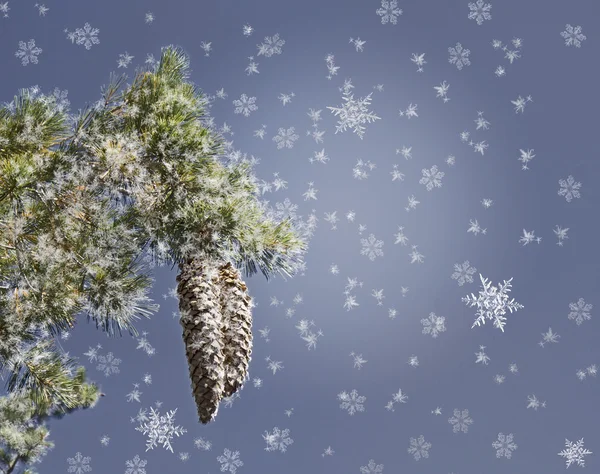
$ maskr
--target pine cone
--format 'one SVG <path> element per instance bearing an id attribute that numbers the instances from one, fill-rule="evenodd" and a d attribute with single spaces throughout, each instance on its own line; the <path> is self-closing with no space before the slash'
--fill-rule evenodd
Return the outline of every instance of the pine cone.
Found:
<path id="1" fill-rule="evenodd" d="M 179 301 L 179 307 L 181 314 L 180 324 L 183 328 L 183 339 L 185 344 L 191 382 L 191 386 L 197 407 L 200 422 L 205 424 L 213 420 L 217 414 L 219 403 L 223 396 L 225 376 L 224 370 L 225 356 L 223 352 L 223 335 L 221 331 L 223 325 L 219 300 L 220 292 L 220 287 L 216 278 L 209 276 L 208 267 L 197 259 L 191 260 L 179 265 L 180 273 L 177 277 Z"/>
<path id="2" fill-rule="evenodd" d="M 224 345 L 223 352 L 225 356 L 225 380 L 224 397 L 230 396 L 243 386 L 248 377 L 248 369 L 251 358 L 252 348 L 252 324 L 251 301 L 246 285 L 241 279 L 239 271 L 228 262 L 219 268 L 220 300 L 222 319 L 222 331 L 224 339 Z"/>

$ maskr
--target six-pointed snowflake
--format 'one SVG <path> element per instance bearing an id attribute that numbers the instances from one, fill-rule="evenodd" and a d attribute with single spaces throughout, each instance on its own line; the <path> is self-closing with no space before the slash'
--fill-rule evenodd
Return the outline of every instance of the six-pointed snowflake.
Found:
<path id="1" fill-rule="evenodd" d="M 288 446 L 293 444 L 293 440 L 289 436 L 290 429 L 281 430 L 277 427 L 273 427 L 273 434 L 266 431 L 263 437 L 267 444 L 266 451 L 275 451 L 286 452 Z"/>
<path id="2" fill-rule="evenodd" d="M 149 417 L 135 429 L 148 437 L 146 445 L 146 452 L 161 443 L 164 448 L 173 452 L 171 441 L 174 435 L 178 437 L 187 432 L 187 430 L 178 426 L 174 426 L 174 417 L 177 409 L 168 412 L 163 416 L 158 412 L 151 408 L 151 413 Z"/>
<path id="3" fill-rule="evenodd" d="M 582 26 L 573 26 L 567 23 L 564 31 L 559 34 L 564 38 L 566 46 L 574 46 L 580 48 L 583 41 L 588 38 L 582 33 Z"/>
<path id="4" fill-rule="evenodd" d="M 126 461 L 126 465 L 127 469 L 126 468 L 125 474 L 146 474 L 145 467 L 148 461 L 140 459 L 139 455 L 136 454 L 134 458 Z"/>
<path id="5" fill-rule="evenodd" d="M 445 176 L 445 172 L 439 171 L 437 165 L 433 165 L 430 169 L 422 169 L 423 176 L 418 183 L 425 185 L 427 190 L 430 191 L 435 187 L 440 188 L 442 185 L 441 179 Z"/>
<path id="6" fill-rule="evenodd" d="M 346 80 L 343 87 L 343 96 L 344 104 L 340 107 L 327 107 L 334 115 L 339 118 L 335 133 L 343 132 L 350 128 L 362 139 L 365 132 L 364 124 L 370 123 L 381 118 L 368 110 L 371 100 L 371 92 L 365 97 L 356 100 L 351 92 L 354 87 L 350 80 Z"/>
<path id="7" fill-rule="evenodd" d="M 77 474 L 81 474 L 93 471 L 90 465 L 91 457 L 87 456 L 85 457 L 78 451 L 74 457 L 75 458 L 66 458 L 69 465 L 67 472 Z"/>
<path id="8" fill-rule="evenodd" d="M 383 256 L 383 250 L 381 249 L 384 243 L 382 240 L 377 240 L 374 234 L 370 234 L 368 239 L 360 239 L 362 247 L 361 251 L 361 255 L 366 255 L 373 262 L 377 256 Z"/>
<path id="9" fill-rule="evenodd" d="M 468 6 L 470 11 L 468 15 L 468 19 L 474 19 L 478 25 L 482 25 L 485 20 L 491 20 L 491 15 L 490 11 L 492 7 L 491 3 L 485 4 L 483 0 L 478 0 L 474 3 L 469 3 Z"/>
<path id="10" fill-rule="evenodd" d="M 509 460 L 512 456 L 512 452 L 517 449 L 518 446 L 513 442 L 513 434 L 504 435 L 503 433 L 499 433 L 496 441 L 492 443 L 493 448 L 496 449 L 496 457 L 498 458 L 505 457 Z"/>
<path id="11" fill-rule="evenodd" d="M 559 180 L 560 189 L 558 191 L 558 196 L 564 196 L 567 202 L 571 202 L 573 198 L 580 198 L 581 196 L 579 190 L 581 187 L 581 183 L 575 181 L 573 176 L 569 175 L 566 180 L 562 179 Z"/>
<path id="12" fill-rule="evenodd" d="M 467 409 L 462 410 L 454 409 L 453 416 L 448 419 L 448 422 L 453 425 L 453 432 L 457 433 L 461 432 L 466 433 L 468 432 L 468 428 L 473 422 L 472 418 L 469 415 L 469 410 Z"/>
<path id="13" fill-rule="evenodd" d="M 337 395 L 338 400 L 341 401 L 340 408 L 347 410 L 350 415 L 352 415 L 356 412 L 364 412 L 364 403 L 367 397 L 358 395 L 357 390 L 353 389 L 349 394 L 344 391 Z"/>
<path id="14" fill-rule="evenodd" d="M 510 300 L 508 294 L 511 290 L 511 284 L 512 278 L 500 284 L 496 287 L 480 274 L 480 278 L 482 283 L 482 288 L 479 292 L 478 297 L 472 294 L 462 298 L 462 301 L 472 307 L 476 306 L 478 308 L 476 314 L 477 318 L 471 328 L 485 324 L 486 319 L 492 320 L 494 327 L 499 328 L 503 333 L 506 322 L 505 314 L 507 310 L 511 313 L 523 308 L 523 305 L 517 303 L 514 299 Z"/>
<path id="15" fill-rule="evenodd" d="M 381 18 L 381 24 L 387 24 L 388 22 L 392 24 L 397 24 L 397 17 L 402 15 L 403 11 L 398 8 L 397 0 L 381 0 L 381 8 L 377 9 L 376 12 Z"/>
<path id="16" fill-rule="evenodd" d="M 224 454 L 217 457 L 217 461 L 221 464 L 220 469 L 222 473 L 228 471 L 232 474 L 236 474 L 237 468 L 243 466 L 243 462 L 239 458 L 240 454 L 238 450 L 233 452 L 228 449 L 224 449 Z"/>
<path id="17" fill-rule="evenodd" d="M 410 437 L 410 445 L 408 449 L 408 453 L 413 455 L 414 459 L 418 461 L 422 458 L 429 458 L 429 452 L 428 452 L 432 445 L 431 443 L 425 441 L 424 436 L 420 435 L 417 439 Z"/>
<path id="18" fill-rule="evenodd" d="M 463 66 L 469 66 L 471 63 L 469 59 L 470 51 L 469 49 L 463 48 L 462 44 L 457 42 L 455 46 L 447 49 L 450 55 L 449 60 L 449 64 L 455 64 L 458 70 L 462 70 Z"/>
<path id="19" fill-rule="evenodd" d="M 21 59 L 22 66 L 25 66 L 29 64 L 38 64 L 38 54 L 42 53 L 42 49 L 36 46 L 34 39 L 30 39 L 26 44 L 24 41 L 19 41 L 19 50 L 15 54 L 16 57 Z"/>
<path id="20" fill-rule="evenodd" d="M 466 283 L 473 283 L 473 279 L 472 275 L 477 271 L 476 268 L 471 266 L 469 261 L 467 260 L 460 264 L 454 264 L 454 272 L 451 276 L 451 278 L 457 280 L 459 286 L 462 286 Z"/>
<path id="21" fill-rule="evenodd" d="M 566 448 L 557 455 L 564 457 L 566 461 L 566 467 L 569 468 L 572 463 L 576 463 L 579 467 L 585 467 L 585 456 L 593 453 L 588 450 L 583 448 L 584 442 L 583 438 L 576 442 L 572 442 L 565 438 L 565 446 Z"/>
<path id="22" fill-rule="evenodd" d="M 78 45 L 83 45 L 87 50 L 91 49 L 92 45 L 96 45 L 100 43 L 98 36 L 100 30 L 97 28 L 92 28 L 89 23 L 86 22 L 83 28 L 78 28 L 73 32 L 64 31 L 67 32 L 67 36 L 70 40 Z"/>
<path id="23" fill-rule="evenodd" d="M 445 322 L 445 317 L 441 316 L 437 316 L 435 313 L 431 312 L 427 318 L 420 319 L 423 326 L 422 333 L 425 334 L 431 334 L 432 338 L 437 338 L 438 334 L 446 331 Z"/>
<path id="24" fill-rule="evenodd" d="M 591 316 L 590 312 L 594 305 L 585 302 L 583 298 L 579 298 L 577 303 L 569 303 L 570 312 L 568 316 L 568 320 L 575 320 L 576 324 L 580 325 L 586 320 L 590 320 Z"/>

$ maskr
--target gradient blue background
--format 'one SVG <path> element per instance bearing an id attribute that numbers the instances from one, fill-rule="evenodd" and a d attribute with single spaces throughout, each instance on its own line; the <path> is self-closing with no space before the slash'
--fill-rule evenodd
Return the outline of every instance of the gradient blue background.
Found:
<path id="1" fill-rule="evenodd" d="M 111 340 L 83 319 L 62 346 L 85 365 L 107 396 L 93 409 L 51 423 L 51 437 L 57 444 L 40 465 L 40 473 L 67 472 L 67 458 L 78 452 L 90 457 L 93 473 L 120 473 L 136 454 L 147 460 L 146 473 L 217 473 L 224 448 L 240 451 L 240 474 L 358 473 L 372 458 L 386 473 L 477 474 L 563 473 L 563 441 L 583 439 L 593 454 L 586 457 L 586 472 L 598 472 L 600 379 L 589 376 L 581 382 L 575 372 L 600 362 L 598 215 L 600 169 L 597 150 L 600 5 L 595 0 L 551 1 L 490 0 L 492 19 L 480 25 L 468 18 L 468 0 L 400 0 L 398 24 L 381 24 L 377 0 L 275 1 L 46 0 L 47 14 L 41 17 L 32 0 L 12 1 L 8 18 L 0 18 L 0 100 L 10 101 L 19 88 L 39 85 L 44 93 L 67 89 L 72 111 L 100 99 L 100 87 L 108 83 L 110 70 L 132 74 L 151 52 L 158 60 L 161 46 L 180 44 L 191 56 L 192 80 L 210 96 L 223 87 L 229 97 L 214 100 L 210 112 L 219 128 L 226 122 L 234 132 L 234 148 L 259 158 L 257 177 L 270 181 L 277 171 L 289 187 L 263 195 L 273 205 L 289 197 L 305 219 L 313 209 L 319 219 L 303 276 L 266 282 L 259 274 L 247 282 L 257 305 L 254 311 L 255 343 L 250 375 L 264 380 L 261 389 L 249 382 L 230 408 L 222 406 L 214 424 L 199 425 L 190 389 L 176 299 L 162 297 L 175 287 L 176 268 L 157 268 L 153 299 L 162 306 L 158 315 L 137 325 L 157 351 L 150 358 L 129 335 Z M 479 281 L 459 287 L 451 277 L 454 264 L 467 260 L 494 283 L 513 277 L 513 295 L 525 308 L 509 316 L 504 334 L 489 324 L 471 330 L 475 310 L 464 305 L 460 298 L 479 289 Z M 177 409 L 175 421 L 188 432 L 173 441 L 174 455 L 160 447 L 145 453 L 145 438 L 130 421 L 141 407 L 148 409 L 159 399 L 162 411 Z M 342 104 L 339 88 L 351 77 L 357 99 L 373 92 L 371 109 L 383 119 L 368 125 L 363 141 L 350 131 L 335 134 L 336 119 L 326 107 Z M 98 343 L 122 360 L 119 374 L 106 377 L 82 354 Z M 83 27 L 86 22 L 99 29 L 100 43 L 88 50 L 68 40 L 64 31 Z M 286 453 L 265 451 L 264 431 L 288 428 L 294 441 Z M 366 397 L 365 412 L 351 416 L 339 407 L 337 393 L 354 389 Z M 19 43 L 33 38 L 43 51 L 37 64 L 22 66 L 15 54 Z M 295 327 L 301 319 L 313 320 L 324 335 L 310 352 Z M 567 318 L 570 303 L 581 298 L 594 305 L 592 319 L 579 326 Z M 522 57 L 510 65 L 492 45 L 493 38 L 507 45 L 514 37 L 523 38 Z M 431 312 L 445 317 L 447 330 L 434 339 L 421 333 L 421 320 Z M 513 433 L 517 448 L 511 459 L 497 458 L 492 444 L 500 433 Z M 422 169 L 434 165 L 446 173 L 441 187 L 429 192 L 419 183 Z M 360 254 L 360 240 L 372 233 L 383 242 L 384 255 L 372 261 Z M 581 198 L 568 202 L 558 194 L 558 181 L 570 175 L 582 183 Z M 567 23 L 582 26 L 587 39 L 580 48 L 566 47 L 560 33 Z M 448 62 L 448 48 L 459 42 L 471 51 L 471 65 L 460 70 Z M 285 41 L 282 55 L 257 56 L 257 44 L 278 32 Z M 467 409 L 474 421 L 467 433 L 454 433 L 448 420 L 455 408 Z M 300 137 L 293 148 L 278 150 L 272 138 L 280 127 L 293 127 Z M 416 461 L 408 452 L 409 438 L 421 435 L 432 444 L 429 458 Z M 399 225 L 425 258 L 424 264 L 410 264 L 409 248 L 393 243 Z M 244 94 L 257 97 L 258 110 L 247 117 L 234 114 L 233 100 Z M 311 126 L 308 109 L 323 110 L 319 128 L 326 131 L 322 145 L 304 134 Z M 346 312 L 343 292 L 348 276 L 364 283 L 353 291 L 360 306 Z M 458 135 L 465 130 L 491 145 L 483 157 L 473 151 Z M 351 172 L 358 158 L 378 165 L 366 180 L 355 180 Z M 400 387 L 410 398 L 391 412 L 384 407 Z M 524 172 L 518 159 L 520 149 L 534 148 L 536 157 Z M 560 335 L 559 344 L 537 345 L 549 326 Z M 434 88 L 444 81 L 450 84 L 448 104 L 435 97 Z M 518 244 L 524 228 L 542 237 L 542 243 Z M 339 74 L 328 80 L 325 55 L 333 53 Z M 523 114 L 515 114 L 511 100 L 532 95 Z M 413 53 L 426 53 L 424 71 L 419 74 L 410 59 Z M 568 240 L 559 248 L 553 227 L 569 227 Z M 397 116 L 410 103 L 418 104 L 418 119 Z M 128 69 L 117 68 L 118 55 L 127 52 L 135 57 Z M 488 235 L 466 233 L 470 219 L 477 219 Z M 140 383 L 141 403 L 125 401 L 134 383 Z M 474 130 L 478 110 L 491 124 L 489 131 Z M 329 163 L 309 163 L 308 158 L 325 147 Z M 548 403 L 546 408 L 526 409 L 528 394 Z M 474 364 L 480 344 L 491 358 L 489 365 Z M 361 370 L 353 369 L 352 350 L 369 360 Z M 247 76 L 248 55 L 254 56 L 261 73 Z M 196 450 L 194 440 L 200 436 L 212 443 L 211 451 Z M 302 199 L 310 181 L 318 191 L 318 201 Z M 265 357 L 282 362 L 285 368 L 272 375 Z M 334 231 L 323 216 L 335 210 L 340 221 Z M 361 53 L 348 43 L 350 37 L 368 41 Z M 394 151 L 412 145 L 413 159 L 408 161 Z M 413 194 L 422 204 L 406 213 L 407 197 Z M 394 163 L 405 176 L 404 182 L 390 180 Z M 371 290 L 384 288 L 383 306 L 378 306 Z M 264 141 L 252 136 L 262 123 L 268 125 Z M 294 91 L 292 102 L 283 107 L 277 96 Z M 211 41 L 213 49 L 207 58 L 199 43 Z M 244 23 L 255 28 L 250 38 L 241 34 Z M 507 68 L 505 78 L 493 75 L 498 64 Z M 267 325 L 271 330 L 268 343 L 258 333 Z M 410 355 L 418 355 L 420 367 L 407 365 Z M 490 210 L 480 205 L 483 198 L 494 199 Z M 348 223 L 345 213 L 354 209 L 357 220 Z M 454 167 L 444 163 L 448 154 L 457 157 Z M 494 383 L 496 373 L 507 376 L 503 385 Z M 152 386 L 142 383 L 144 373 L 152 374 Z M 185 464 L 176 456 L 183 451 L 191 456 Z M 143 20 L 148 11 L 156 17 L 151 25 Z M 397 309 L 397 319 L 388 318 L 388 307 Z M 112 438 L 105 448 L 99 441 L 103 434 Z M 328 272 L 331 263 L 340 267 L 337 276 Z M 278 307 L 269 305 L 273 296 L 284 302 Z M 510 363 L 518 364 L 518 374 L 509 373 Z M 298 292 L 304 299 L 300 305 L 292 302 Z M 320 455 L 330 445 L 334 456 Z M 410 288 L 405 298 L 400 295 L 401 286 Z M 439 405 L 441 416 L 431 413 Z"/>

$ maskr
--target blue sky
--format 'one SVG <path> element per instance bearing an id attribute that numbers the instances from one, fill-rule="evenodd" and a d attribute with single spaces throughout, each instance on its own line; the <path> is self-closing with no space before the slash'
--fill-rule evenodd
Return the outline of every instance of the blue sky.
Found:
<path id="1" fill-rule="evenodd" d="M 56 445 L 40 465 L 40 472 L 66 473 L 77 453 L 90 458 L 91 473 L 123 473 L 137 454 L 147 474 L 232 472 L 217 457 L 239 450 L 238 474 L 326 472 L 368 474 L 401 472 L 443 474 L 559 473 L 565 471 L 565 440 L 586 442 L 586 472 L 597 472 L 600 379 L 594 369 L 600 363 L 598 305 L 600 266 L 596 244 L 599 170 L 596 140 L 600 7 L 596 1 L 558 2 L 491 0 L 469 6 L 469 0 L 398 0 L 394 21 L 385 22 L 381 0 L 278 2 L 272 0 L 201 2 L 141 0 L 48 0 L 44 3 L 0 0 L 0 101 L 10 101 L 19 89 L 38 85 L 42 92 L 66 91 L 73 112 L 97 100 L 112 71 L 132 74 L 151 54 L 159 59 L 161 46 L 182 46 L 191 58 L 191 78 L 211 99 L 210 116 L 235 149 L 260 160 L 255 169 L 258 178 L 275 184 L 262 197 L 282 209 L 287 198 L 299 216 L 318 218 L 303 273 L 289 280 L 252 277 L 247 282 L 254 301 L 254 349 L 249 382 L 228 407 L 223 403 L 215 421 L 205 427 L 197 422 L 173 291 L 177 269 L 157 268 L 152 298 L 162 306 L 156 315 L 138 325 L 154 352 L 131 336 L 108 338 L 83 318 L 61 346 L 88 368 L 88 374 L 107 395 L 96 407 L 51 423 L 51 436 Z M 494 285 L 513 278 L 511 296 L 524 307 L 508 314 L 504 332 L 488 322 L 472 329 L 476 311 L 461 299 L 480 290 L 479 273 Z M 136 429 L 139 409 L 176 410 L 174 424 L 188 430 L 172 441 L 173 453 L 160 446 L 146 452 L 146 437 Z M 371 95 L 367 109 L 381 118 L 366 125 L 363 139 L 350 129 L 336 133 L 338 119 L 328 107 L 342 107 L 344 83 L 356 100 Z M 285 452 L 267 450 L 263 435 L 277 427 L 294 439 Z M 100 344 L 98 357 L 117 357 L 119 372 L 106 375 L 86 352 Z M 364 410 L 352 414 L 340 406 L 339 394 L 353 392 L 364 398 Z M 243 95 L 256 98 L 257 109 L 244 116 L 233 104 Z M 293 127 L 298 137 L 289 147 L 278 148 L 274 136 Z M 462 68 L 449 59 L 457 44 L 470 51 Z M 304 320 L 318 339 L 310 349 L 297 328 Z M 452 276 L 465 261 L 475 270 L 464 284 Z M 430 447 L 419 459 L 408 448 L 421 437 Z M 20 42 L 42 50 L 26 60 L 19 56 Z M 276 36 L 283 41 L 280 54 L 260 48 Z M 96 44 L 85 45 L 85 23 L 98 30 Z M 472 420 L 454 433 L 454 409 Z M 509 458 L 493 444 L 512 434 Z M 570 176 L 580 196 L 559 192 Z M 581 26 L 580 47 L 567 41 L 574 29 Z M 371 236 L 382 255 L 362 251 Z M 439 332 L 423 333 L 429 317 L 438 323 Z M 589 316 L 577 323 L 578 302 Z M 542 344 L 550 329 L 561 337 Z M 477 7 L 492 15 L 477 22 Z M 267 358 L 284 366 L 273 374 Z M 127 399 L 138 383 L 139 401 Z M 406 399 L 389 404 L 400 389 Z M 428 173 L 439 179 L 427 189 Z M 307 113 L 322 110 L 316 123 Z M 252 61 L 260 72 L 247 74 Z M 276 190 L 277 178 L 288 184 Z"/>

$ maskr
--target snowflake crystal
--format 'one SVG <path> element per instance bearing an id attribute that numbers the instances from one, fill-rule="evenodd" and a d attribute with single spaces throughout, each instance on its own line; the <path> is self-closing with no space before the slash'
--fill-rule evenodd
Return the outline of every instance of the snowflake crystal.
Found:
<path id="1" fill-rule="evenodd" d="M 432 445 L 431 443 L 425 441 L 424 436 L 420 435 L 417 439 L 413 438 L 410 438 L 410 446 L 408 449 L 408 453 L 413 455 L 414 459 L 418 461 L 422 458 L 429 458 L 429 452 L 428 452 Z"/>
<path id="2" fill-rule="evenodd" d="M 158 412 L 151 408 L 151 414 L 146 422 L 135 428 L 137 430 L 148 436 L 146 447 L 146 451 L 154 448 L 160 443 L 164 448 L 169 450 L 173 453 L 171 442 L 173 436 L 180 436 L 188 431 L 179 426 L 175 427 L 173 424 L 175 414 L 177 409 L 168 412 L 165 416 L 161 416 Z"/>
<path id="3" fill-rule="evenodd" d="M 359 396 L 357 390 L 353 389 L 349 394 L 344 391 L 337 395 L 339 401 L 341 401 L 340 408 L 347 410 L 350 415 L 353 415 L 356 411 L 364 412 L 364 405 L 363 405 L 366 400 L 366 396 Z"/>
<path id="4" fill-rule="evenodd" d="M 293 440 L 289 436 L 290 429 L 281 430 L 277 427 L 273 427 L 273 434 L 266 431 L 263 437 L 267 444 L 266 451 L 275 451 L 286 452 L 287 446 L 293 444 Z"/>
<path id="5" fill-rule="evenodd" d="M 498 439 L 492 443 L 493 448 L 496 449 L 496 457 L 499 458 L 504 456 L 509 460 L 512 456 L 512 451 L 516 450 L 518 446 L 513 442 L 513 434 L 504 435 L 503 433 L 498 433 Z"/>
<path id="6" fill-rule="evenodd" d="M 339 116 L 338 124 L 334 133 L 343 132 L 350 128 L 362 139 L 365 132 L 364 124 L 369 123 L 382 118 L 367 110 L 371 100 L 371 92 L 365 97 L 358 99 L 354 99 L 354 96 L 350 92 L 354 87 L 348 79 L 343 86 L 343 99 L 345 103 L 340 107 L 328 107 L 336 117 Z"/>
<path id="7" fill-rule="evenodd" d="M 506 321 L 505 315 L 507 310 L 511 313 L 523 308 L 524 306 L 514 301 L 514 298 L 510 301 L 508 294 L 511 290 L 511 284 L 512 278 L 500 284 L 496 287 L 480 274 L 480 278 L 482 283 L 482 288 L 479 292 L 479 296 L 472 294 L 462 298 L 462 301 L 472 307 L 476 306 L 478 308 L 476 314 L 477 317 L 471 328 L 485 324 L 485 319 L 494 320 L 493 325 L 498 328 L 503 332 Z"/>
<path id="8" fill-rule="evenodd" d="M 583 448 L 584 442 L 583 438 L 576 442 L 572 442 L 565 438 L 565 446 L 566 448 L 557 455 L 564 457 L 566 461 L 566 467 L 569 468 L 571 464 L 575 462 L 579 467 L 585 467 L 585 461 L 584 456 L 591 454 L 593 453 L 588 450 Z"/>
<path id="9" fill-rule="evenodd" d="M 456 433 L 460 432 L 467 433 L 468 431 L 468 426 L 472 424 L 473 422 L 472 418 L 469 415 L 469 410 L 467 409 L 462 410 L 454 409 L 452 417 L 448 419 L 448 422 L 453 425 L 453 432 Z"/>

